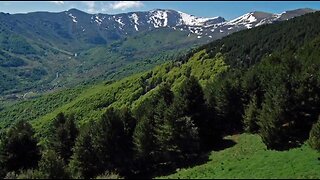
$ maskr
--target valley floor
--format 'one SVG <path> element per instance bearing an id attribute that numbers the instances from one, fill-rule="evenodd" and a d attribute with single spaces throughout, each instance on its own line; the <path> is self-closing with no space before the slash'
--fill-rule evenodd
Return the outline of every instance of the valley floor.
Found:
<path id="1" fill-rule="evenodd" d="M 306 144 L 301 147 L 289 150 L 290 151 L 279 151 L 267 150 L 261 139 L 258 135 L 242 134 L 240 135 L 227 136 L 225 139 L 234 141 L 236 144 L 226 149 L 218 151 L 212 151 L 209 158 L 208 162 L 204 164 L 190 168 L 182 169 L 171 175 L 158 178 L 182 178 L 187 179 L 191 178 L 195 179 L 204 178 L 257 178 L 313 178 L 320 179 L 320 154 L 313 150 Z"/>

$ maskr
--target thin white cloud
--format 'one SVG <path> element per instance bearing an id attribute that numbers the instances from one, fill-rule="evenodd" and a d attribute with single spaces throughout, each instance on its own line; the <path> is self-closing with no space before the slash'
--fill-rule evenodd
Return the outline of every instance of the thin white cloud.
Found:
<path id="1" fill-rule="evenodd" d="M 122 11 L 127 9 L 134 8 L 138 8 L 143 6 L 144 4 L 140 1 L 118 1 L 116 2 L 115 2 L 111 4 L 111 8 L 114 10 L 122 10 Z"/>
<path id="2" fill-rule="evenodd" d="M 83 3 L 87 6 L 87 11 L 90 13 L 96 13 L 97 11 L 95 5 L 96 7 L 96 5 L 95 1 L 80 1 Z"/>
<path id="3" fill-rule="evenodd" d="M 64 3 L 64 1 L 49 1 L 49 2 L 59 5 L 63 5 Z"/>
<path id="4" fill-rule="evenodd" d="M 95 14 L 96 13 L 106 13 L 114 11 L 119 11 L 119 10 L 123 11 L 128 9 L 137 8 L 144 6 L 144 4 L 140 1 L 118 1 L 114 2 L 92 1 L 80 1 L 85 7 L 85 11 L 89 13 Z"/>

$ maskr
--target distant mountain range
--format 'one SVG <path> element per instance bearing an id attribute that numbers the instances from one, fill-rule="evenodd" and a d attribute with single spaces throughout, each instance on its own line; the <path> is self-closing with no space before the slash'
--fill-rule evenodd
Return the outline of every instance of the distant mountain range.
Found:
<path id="1" fill-rule="evenodd" d="M 133 12 L 113 15 L 103 14 L 87 14 L 76 9 L 72 9 L 64 13 L 69 16 L 70 22 L 72 21 L 74 30 L 85 33 L 88 29 L 92 29 L 92 25 L 100 31 L 106 33 L 111 32 L 114 34 L 113 38 L 118 38 L 122 36 L 133 34 L 139 31 L 145 31 L 157 28 L 171 28 L 175 30 L 186 31 L 192 34 L 196 34 L 200 38 L 204 37 L 216 39 L 234 32 L 240 30 L 253 28 L 261 25 L 279 21 L 287 20 L 297 16 L 316 11 L 317 10 L 305 8 L 306 9 L 298 9 L 290 11 L 286 11 L 280 14 L 275 14 L 256 11 L 245 14 L 233 20 L 229 21 L 222 17 L 205 18 L 187 14 L 183 12 L 173 10 L 159 9 L 143 12 Z"/>
<path id="2" fill-rule="evenodd" d="M 39 38 L 45 41 L 52 39 L 56 41 L 60 41 L 61 46 L 65 45 L 69 45 L 73 42 L 78 44 L 71 49 L 83 48 L 87 44 L 106 44 L 124 37 L 135 34 L 142 31 L 148 31 L 159 28 L 171 28 L 175 30 L 189 32 L 188 37 L 192 34 L 197 35 L 198 39 L 203 38 L 217 39 L 240 30 L 253 28 L 261 25 L 285 20 L 308 13 L 316 11 L 317 10 L 305 8 L 307 9 L 298 9 L 284 12 L 280 14 L 275 14 L 256 11 L 245 14 L 231 21 L 227 21 L 222 17 L 205 18 L 193 16 L 179 11 L 159 9 L 143 12 L 134 12 L 111 15 L 105 14 L 88 14 L 76 9 L 71 9 L 60 13 L 38 12 L 23 14 L 0 14 L 1 25 L 8 27 L 13 31 L 26 35 L 29 37 Z M 79 45 L 79 41 L 85 44 Z"/>
<path id="3" fill-rule="evenodd" d="M 134 12 L 111 15 L 105 14 L 89 14 L 76 9 L 56 13 L 44 12 L 34 12 L 23 14 L 16 14 L 0 13 L 0 101 L 3 94 L 25 93 L 34 90 L 46 91 L 57 86 L 73 85 L 84 80 L 90 81 L 95 78 L 109 79 L 122 77 L 144 70 L 162 62 L 172 59 L 170 54 L 178 55 L 177 51 L 183 50 L 218 39 L 238 31 L 285 20 L 308 13 L 317 11 L 312 9 L 298 9 L 276 14 L 255 11 L 243 15 L 233 20 L 228 21 L 222 17 L 205 18 L 187 14 L 179 11 L 164 9 L 158 9 L 142 12 Z"/>

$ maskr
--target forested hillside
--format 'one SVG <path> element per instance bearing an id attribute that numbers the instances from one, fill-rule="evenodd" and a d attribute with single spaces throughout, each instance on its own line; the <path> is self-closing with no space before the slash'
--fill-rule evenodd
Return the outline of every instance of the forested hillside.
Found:
<path id="1" fill-rule="evenodd" d="M 168 58 L 176 58 L 178 52 L 184 52 L 197 44 L 195 35 L 185 39 L 186 33 L 167 29 L 158 29 L 151 32 L 143 32 L 114 42 L 109 45 L 100 45 L 77 51 L 66 50 L 60 49 L 54 45 L 51 45 L 10 32 L 3 31 L 0 35 L 0 46 L 3 47 L 0 51 L 0 71 L 1 75 L 0 100 L 5 100 L 26 99 L 29 97 L 24 94 L 33 92 L 36 96 L 44 93 L 75 86 L 79 84 L 84 84 L 97 82 L 103 80 L 116 80 L 132 74 L 144 71 L 164 62 Z"/>
<path id="2" fill-rule="evenodd" d="M 224 148 L 224 137 L 245 132 L 259 135 L 266 149 L 280 151 L 307 145 L 319 151 L 320 128 L 320 70 L 320 26 L 320 13 L 316 12 L 289 20 L 270 25 L 266 25 L 236 33 L 198 48 L 176 59 L 156 67 L 149 71 L 136 74 L 114 82 L 110 81 L 92 86 L 58 92 L 3 108 L 0 112 L 0 126 L 2 130 L 0 164 L 2 177 L 38 177 L 49 178 L 62 177 L 85 178 L 118 176 L 127 178 L 138 177 L 152 177 L 161 176 L 173 172 L 178 168 L 191 166 L 200 163 L 208 151 Z M 302 166 L 298 168 L 317 168 L 316 162 L 310 167 Z M 307 149 L 308 154 L 314 154 L 315 150 Z M 26 159 L 16 163 L 22 157 Z"/>

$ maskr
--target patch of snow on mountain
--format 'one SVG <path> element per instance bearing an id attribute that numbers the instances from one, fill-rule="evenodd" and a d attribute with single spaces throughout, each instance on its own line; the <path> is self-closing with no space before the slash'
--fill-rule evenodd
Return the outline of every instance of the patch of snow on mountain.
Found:
<path id="1" fill-rule="evenodd" d="M 287 13 L 287 11 L 285 11 L 279 14 L 276 15 L 280 16 Z"/>
<path id="2" fill-rule="evenodd" d="M 122 21 L 122 17 L 121 17 L 117 19 L 116 18 L 116 22 L 117 22 L 123 27 L 125 25 Z M 122 29 L 121 26 L 120 29 Z"/>
<path id="3" fill-rule="evenodd" d="M 202 27 L 198 27 L 190 26 L 188 28 L 190 32 L 198 35 L 202 35 L 203 30 Z"/>
<path id="4" fill-rule="evenodd" d="M 147 22 L 152 22 L 155 28 L 162 27 L 166 27 L 168 23 L 168 16 L 167 11 L 157 10 L 155 11 L 151 11 L 151 16 L 149 17 L 149 21 Z"/>
<path id="5" fill-rule="evenodd" d="M 214 26 L 215 26 L 215 24 L 211 24 L 209 25 L 203 26 L 204 28 L 208 28 Z"/>
<path id="6" fill-rule="evenodd" d="M 230 21 L 228 24 L 238 24 L 236 25 L 242 24 L 246 24 L 256 22 L 257 20 L 253 15 L 253 13 L 248 13 L 235 19 Z"/>
<path id="7" fill-rule="evenodd" d="M 83 32 L 85 31 L 85 27 L 84 29 L 82 25 L 81 27 Z"/>
<path id="8" fill-rule="evenodd" d="M 218 18 L 219 17 L 210 18 L 206 18 L 196 17 L 192 15 L 191 15 L 178 11 L 179 14 L 181 18 L 179 24 L 177 25 L 184 25 L 197 26 L 201 26 L 205 24 L 205 22 L 209 20 Z"/>
<path id="9" fill-rule="evenodd" d="M 139 25 L 139 21 L 138 23 L 139 18 L 137 14 L 135 13 L 134 13 L 130 16 L 129 16 L 132 20 L 133 18 L 134 24 L 136 31 L 139 31 L 138 27 L 136 26 Z"/>
<path id="10" fill-rule="evenodd" d="M 134 26 L 136 31 L 140 31 L 139 30 L 136 24 Z"/>
<path id="11" fill-rule="evenodd" d="M 254 26 L 256 27 L 267 23 L 269 22 L 265 19 L 262 20 L 258 23 Z"/>
<path id="12" fill-rule="evenodd" d="M 249 24 L 250 23 L 257 21 L 257 20 L 251 13 L 248 19 L 249 20 Z"/>
<path id="13" fill-rule="evenodd" d="M 69 16 L 73 19 L 71 20 L 75 23 L 77 23 L 76 17 L 74 16 L 70 13 Z"/>
<path id="14" fill-rule="evenodd" d="M 271 22 L 276 21 L 282 16 L 278 14 L 274 14 L 271 19 L 263 19 L 258 23 L 255 25 L 255 27 L 266 24 L 273 23 Z"/>
<path id="15" fill-rule="evenodd" d="M 247 29 L 251 29 L 252 28 L 252 24 L 247 24 L 245 25 Z"/>
<path id="16" fill-rule="evenodd" d="M 101 25 L 102 21 L 102 19 L 100 19 L 96 14 L 95 18 L 95 22 L 99 25 Z"/>

